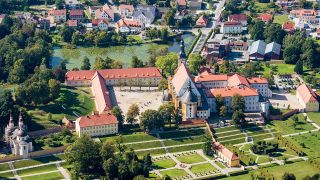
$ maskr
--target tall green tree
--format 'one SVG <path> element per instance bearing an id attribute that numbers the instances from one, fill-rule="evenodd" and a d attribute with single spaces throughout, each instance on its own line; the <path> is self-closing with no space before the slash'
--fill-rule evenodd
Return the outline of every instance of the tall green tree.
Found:
<path id="1" fill-rule="evenodd" d="M 144 67 L 143 62 L 142 60 L 138 59 L 138 57 L 136 56 L 132 56 L 131 61 L 131 67 L 133 68 L 137 68 Z"/>
<path id="2" fill-rule="evenodd" d="M 13 69 L 11 69 L 8 77 L 8 81 L 11 83 L 21 83 L 25 81 L 26 77 L 26 71 L 24 65 L 25 67 L 24 62 L 24 60 L 22 59 L 17 60 L 14 64 Z"/>
<path id="3" fill-rule="evenodd" d="M 242 111 L 243 113 L 245 106 L 245 104 L 244 97 L 238 94 L 234 94 L 232 98 L 231 106 L 234 112 L 235 111 Z"/>
<path id="4" fill-rule="evenodd" d="M 153 130 L 158 129 L 164 126 L 164 122 L 160 115 L 158 111 L 154 110 L 151 110 L 149 109 L 141 113 L 139 120 L 140 118 L 140 125 L 141 129 L 146 130 L 144 131 L 149 131 Z"/>
<path id="5" fill-rule="evenodd" d="M 90 70 L 91 68 L 91 66 L 89 58 L 86 56 L 85 56 L 82 62 L 82 65 L 80 69 L 83 70 Z"/>
<path id="6" fill-rule="evenodd" d="M 157 67 L 162 70 L 163 75 L 167 77 L 174 74 L 174 70 L 177 68 L 178 64 L 178 55 L 175 53 L 169 53 L 169 54 L 162 56 L 158 56 L 156 59 L 156 67 Z"/>
<path id="7" fill-rule="evenodd" d="M 249 34 L 250 34 L 252 39 L 257 40 L 264 40 L 264 35 L 263 37 L 264 30 L 264 26 L 265 26 L 264 22 L 263 22 L 259 20 L 256 21 L 252 24 L 254 25 L 249 26 Z"/>
<path id="8" fill-rule="evenodd" d="M 298 60 L 294 68 L 294 71 L 298 74 L 303 74 L 303 62 L 300 60 Z"/>
<path id="9" fill-rule="evenodd" d="M 111 113 L 115 116 L 117 117 L 119 128 L 122 128 L 124 120 L 123 112 L 122 111 L 119 106 L 115 106 L 114 108 L 113 106 Z"/>
<path id="10" fill-rule="evenodd" d="M 200 54 L 191 54 L 188 59 L 189 59 L 189 68 L 192 74 L 197 74 L 201 66 L 205 65 L 206 63 L 205 59 L 203 58 L 202 57 Z"/>
<path id="11" fill-rule="evenodd" d="M 280 24 L 275 23 L 271 23 L 267 25 L 264 31 L 264 34 L 263 34 L 267 43 L 275 42 L 281 44 L 282 44 L 284 38 L 286 34 L 286 33 L 282 28 Z"/>

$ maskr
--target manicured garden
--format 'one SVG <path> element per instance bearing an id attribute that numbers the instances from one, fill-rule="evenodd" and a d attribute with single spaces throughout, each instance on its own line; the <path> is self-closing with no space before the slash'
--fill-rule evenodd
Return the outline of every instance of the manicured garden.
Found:
<path id="1" fill-rule="evenodd" d="M 50 180 L 63 179 L 64 177 L 58 172 L 52 172 L 54 173 L 49 173 L 40 175 L 32 176 L 23 177 L 22 179 L 25 180 L 32 180 L 36 179 L 43 180 Z"/>
<path id="2" fill-rule="evenodd" d="M 205 131 L 204 129 L 195 129 L 193 130 L 185 130 L 170 132 L 160 133 L 160 136 L 162 139 L 177 138 L 192 136 L 195 136 L 202 135 L 206 132 Z"/>
<path id="3" fill-rule="evenodd" d="M 0 173 L 0 179 L 7 179 L 15 176 L 13 174 L 12 172 L 7 172 L 5 173 Z"/>
<path id="4" fill-rule="evenodd" d="M 153 167 L 156 169 L 164 169 L 173 167 L 177 164 L 170 158 L 167 158 L 167 159 L 155 161 L 153 163 Z"/>
<path id="5" fill-rule="evenodd" d="M 271 64 L 268 66 L 265 64 L 262 65 L 263 71 L 260 72 L 261 74 L 268 75 L 273 71 L 273 73 L 278 74 L 293 74 L 294 72 L 294 67 L 295 65 L 280 63 L 276 64 Z M 272 67 L 273 66 L 276 68 L 272 69 Z"/>
<path id="6" fill-rule="evenodd" d="M 203 163 L 205 164 L 201 164 L 195 165 L 190 168 L 191 172 L 192 172 L 197 175 L 197 174 L 202 173 L 213 173 L 218 171 L 209 163 Z"/>
<path id="7" fill-rule="evenodd" d="M 187 172 L 181 169 L 173 169 L 169 170 L 161 171 L 160 173 L 164 176 L 168 175 L 169 176 L 172 178 L 176 178 L 184 176 L 188 176 Z"/>
<path id="8" fill-rule="evenodd" d="M 310 119 L 311 120 L 320 126 L 320 112 L 308 112 L 307 114 Z"/>
<path id="9" fill-rule="evenodd" d="M 4 163 L 0 164 L 0 171 L 3 171 L 10 170 L 10 168 L 8 164 L 9 163 Z"/>
<path id="10" fill-rule="evenodd" d="M 190 164 L 201 162 L 204 162 L 205 160 L 204 158 L 197 154 L 190 154 L 192 155 L 188 155 L 176 156 L 177 158 L 181 163 Z"/>
<path id="11" fill-rule="evenodd" d="M 202 149 L 202 145 L 204 144 L 193 144 L 195 145 L 190 145 L 175 147 L 167 148 L 169 152 L 173 153 L 176 152 L 186 151 L 195 150 Z"/>
<path id="12" fill-rule="evenodd" d="M 42 164 L 52 162 L 64 160 L 63 159 L 64 154 L 58 154 L 60 155 L 55 155 L 42 157 L 40 158 L 31 159 L 15 161 L 14 160 L 13 164 L 16 169 L 18 168 L 27 167 L 29 166 Z"/>
<path id="13" fill-rule="evenodd" d="M 131 149 L 131 148 L 136 150 L 141 149 L 145 149 L 158 147 L 162 147 L 161 143 L 158 141 L 154 141 L 150 142 L 139 143 L 131 144 L 126 144 L 127 149 Z"/>
<path id="14" fill-rule="evenodd" d="M 288 21 L 288 15 L 286 14 L 282 15 L 275 15 L 273 21 L 273 23 L 277 23 L 281 25 L 286 22 Z"/>
<path id="15" fill-rule="evenodd" d="M 174 139 L 166 140 L 165 139 L 164 144 L 167 146 L 179 145 L 184 144 L 197 143 L 206 141 L 204 140 L 206 139 L 202 136 L 195 136 L 191 137 L 178 139 Z"/>
<path id="16" fill-rule="evenodd" d="M 57 168 L 55 164 L 51 165 L 41 166 L 40 167 L 30 168 L 17 171 L 18 175 L 22 176 L 32 174 L 41 173 L 46 172 L 53 171 L 57 170 Z"/>
<path id="17" fill-rule="evenodd" d="M 151 135 L 141 132 L 136 132 L 138 133 L 134 133 L 129 135 L 121 135 L 122 141 L 123 139 L 123 143 L 128 143 L 137 142 L 146 141 L 157 140 L 157 139 L 156 135 Z M 120 136 L 109 136 L 107 137 L 103 137 L 99 139 L 103 142 L 104 141 L 116 140 L 115 139 Z"/>

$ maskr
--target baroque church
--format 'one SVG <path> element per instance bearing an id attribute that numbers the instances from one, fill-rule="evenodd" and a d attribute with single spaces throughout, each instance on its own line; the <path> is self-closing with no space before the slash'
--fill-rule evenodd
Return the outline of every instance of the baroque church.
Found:
<path id="1" fill-rule="evenodd" d="M 27 126 L 24 124 L 21 113 L 20 112 L 18 126 L 15 126 L 14 123 L 12 115 L 10 113 L 10 119 L 8 124 L 6 128 L 5 129 L 5 140 L 8 146 L 10 147 L 12 154 L 16 155 L 20 155 L 24 157 L 28 157 L 29 152 L 33 151 L 32 139 L 31 139 L 27 133 Z"/>

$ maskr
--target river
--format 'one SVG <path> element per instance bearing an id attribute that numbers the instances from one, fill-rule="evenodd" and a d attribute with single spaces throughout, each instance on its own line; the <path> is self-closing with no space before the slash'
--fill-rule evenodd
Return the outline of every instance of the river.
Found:
<path id="1" fill-rule="evenodd" d="M 63 60 L 67 60 L 67 69 L 77 68 L 75 67 L 80 68 L 83 59 L 86 55 L 90 59 L 90 63 L 93 65 L 96 57 L 100 57 L 104 58 L 108 56 L 113 59 L 120 61 L 124 64 L 124 67 L 128 67 L 130 65 L 131 57 L 136 56 L 140 59 L 145 62 L 148 60 L 148 50 L 151 48 L 155 48 L 157 49 L 167 47 L 169 52 L 180 52 L 180 42 L 174 38 L 174 41 L 167 44 L 162 44 L 150 43 L 138 45 L 114 46 L 102 48 L 98 47 L 79 47 L 76 49 L 71 49 L 56 47 L 54 47 L 54 52 L 51 61 L 53 67 L 57 66 Z M 195 36 L 190 33 L 182 35 L 184 39 L 185 43 L 185 51 L 187 52 L 191 45 L 195 37 Z"/>

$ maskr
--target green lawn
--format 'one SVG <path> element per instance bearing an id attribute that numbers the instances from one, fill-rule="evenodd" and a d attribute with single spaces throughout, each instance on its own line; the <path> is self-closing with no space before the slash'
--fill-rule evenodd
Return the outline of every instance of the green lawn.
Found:
<path id="1" fill-rule="evenodd" d="M 72 119 L 76 118 L 74 112 L 80 116 L 90 114 L 94 111 L 95 107 L 94 101 L 91 98 L 91 94 L 89 94 L 85 91 L 76 88 L 70 87 L 62 87 L 59 96 L 60 97 L 53 102 L 46 105 L 39 105 L 34 109 L 29 109 L 28 113 L 32 117 L 32 121 L 30 122 L 29 129 L 31 131 L 44 129 L 52 127 L 56 127 L 59 126 L 59 122 L 65 116 Z M 48 113 L 52 113 L 52 120 L 48 120 Z M 62 108 L 62 104 L 66 108 L 66 109 Z"/>
<path id="2" fill-rule="evenodd" d="M 13 164 L 15 168 L 19 168 L 35 165 L 46 163 L 57 161 L 59 161 L 63 160 L 64 154 L 58 154 L 60 155 L 48 156 L 43 157 L 39 158 L 23 160 L 15 161 L 14 160 Z"/>
<path id="3" fill-rule="evenodd" d="M 162 149 L 158 148 L 160 149 L 149 150 L 143 151 L 137 151 L 135 152 L 137 156 L 141 157 L 146 155 L 149 154 L 153 156 L 158 155 L 164 154 L 166 153 L 165 149 L 161 148 Z"/>
<path id="4" fill-rule="evenodd" d="M 242 139 L 230 140 L 222 142 L 220 142 L 224 145 L 228 145 L 231 144 L 231 145 L 243 143 L 245 142 L 245 138 L 240 138 Z"/>
<path id="5" fill-rule="evenodd" d="M 47 172 L 57 170 L 57 168 L 55 164 L 54 165 L 42 166 L 34 168 L 19 170 L 21 171 L 17 171 L 18 175 L 22 176 L 25 175 L 33 174 L 38 173 Z"/>
<path id="6" fill-rule="evenodd" d="M 136 150 L 141 149 L 151 148 L 160 147 L 162 146 L 160 142 L 158 141 L 154 141 L 152 142 L 139 143 L 135 144 L 128 144 L 125 146 L 129 149 L 131 149 L 131 148 Z"/>
<path id="7" fill-rule="evenodd" d="M 210 163 L 207 163 L 203 164 L 193 165 L 190 170 L 192 171 L 190 172 L 197 173 L 204 173 L 212 171 L 217 171 Z"/>
<path id="8" fill-rule="evenodd" d="M 320 125 L 320 112 L 308 112 L 307 114 L 310 119 L 317 124 Z"/>
<path id="9" fill-rule="evenodd" d="M 168 168 L 173 167 L 177 164 L 170 158 L 170 159 L 161 160 L 153 162 L 153 165 L 155 169 L 164 169 Z"/>
<path id="10" fill-rule="evenodd" d="M 254 3 L 254 7 L 258 13 L 259 12 L 262 13 L 267 11 L 271 9 L 270 7 L 269 9 L 268 5 L 271 3 L 262 3 L 255 1 Z"/>
<path id="11" fill-rule="evenodd" d="M 195 136 L 193 137 L 184 138 L 180 139 L 168 140 L 164 141 L 165 146 L 170 146 L 184 144 L 195 143 L 199 142 L 203 142 L 205 141 L 204 136 Z"/>
<path id="12" fill-rule="evenodd" d="M 271 66 L 275 66 L 276 67 L 276 71 L 273 73 L 280 74 L 293 74 L 294 72 L 294 67 L 295 65 L 280 63 L 276 64 L 270 64 L 270 67 L 267 67 L 264 63 L 262 67 L 263 69 L 264 70 L 259 73 L 266 75 L 270 74 L 272 70 L 271 67 Z"/>
<path id="13" fill-rule="evenodd" d="M 269 159 L 269 157 L 267 156 L 260 156 L 257 163 L 259 164 L 262 163 L 270 162 Z"/>
<path id="14" fill-rule="evenodd" d="M 12 172 L 9 172 L 5 173 L 0 173 L 0 179 L 6 179 L 11 177 L 15 177 L 14 176 Z"/>
<path id="15" fill-rule="evenodd" d="M 296 144 L 301 146 L 308 156 L 319 157 L 320 157 L 320 132 L 311 132 L 313 133 L 301 134 L 303 135 L 289 137 L 289 139 L 290 139 L 296 142 Z"/>
<path id="16" fill-rule="evenodd" d="M 243 137 L 244 139 L 245 135 L 243 134 L 235 134 L 231 136 L 221 137 L 218 138 L 218 141 L 225 141 L 239 138 Z"/>
<path id="17" fill-rule="evenodd" d="M 240 129 L 234 126 L 230 126 L 232 127 L 217 128 L 214 129 L 215 132 L 218 133 L 229 131 L 234 130 L 238 130 Z"/>
<path id="18" fill-rule="evenodd" d="M 50 180 L 63 179 L 64 177 L 58 172 L 52 172 L 54 173 L 42 174 L 43 175 L 30 176 L 22 178 L 24 180 L 33 180 L 37 179 L 42 180 Z"/>
<path id="19" fill-rule="evenodd" d="M 288 15 L 284 14 L 285 15 L 275 15 L 274 18 L 273 23 L 277 23 L 281 25 L 284 23 L 288 21 Z"/>
<path id="20" fill-rule="evenodd" d="M 220 167 L 222 169 L 226 168 L 221 162 L 217 161 L 213 162 Z"/>
<path id="21" fill-rule="evenodd" d="M 227 136 L 236 135 L 237 134 L 241 134 L 243 133 L 239 130 L 237 131 L 225 132 L 217 134 L 216 135 L 220 138 Z"/>
<path id="22" fill-rule="evenodd" d="M 159 134 L 162 139 L 175 138 L 185 137 L 190 136 L 195 136 L 202 135 L 206 132 L 205 131 L 204 129 L 194 129 L 196 130 L 191 130 L 185 131 L 187 130 L 177 131 L 161 133 Z"/>
<path id="23" fill-rule="evenodd" d="M 197 154 L 191 154 L 193 155 L 188 155 L 177 157 L 178 160 L 182 163 L 191 164 L 199 162 L 204 162 L 205 160 L 204 158 Z"/>
<path id="24" fill-rule="evenodd" d="M 167 170 L 159 172 L 164 176 L 168 175 L 169 176 L 172 178 L 184 176 L 188 175 L 186 171 L 179 169 L 174 169 L 170 170 Z"/>
<path id="25" fill-rule="evenodd" d="M 139 142 L 144 141 L 157 140 L 157 139 L 156 135 L 151 135 L 141 132 L 136 132 L 138 133 L 134 133 L 129 135 L 121 135 L 122 139 L 123 139 L 123 143 Z M 114 139 L 120 136 L 108 136 L 110 137 L 106 137 L 100 138 L 101 141 L 116 140 Z"/>
<path id="26" fill-rule="evenodd" d="M 183 146 L 168 148 L 169 152 L 173 153 L 175 152 L 188 151 L 202 149 L 202 144 L 198 144 L 194 145 L 191 145 Z"/>
<path id="27" fill-rule="evenodd" d="M 0 171 L 3 171 L 10 170 L 10 168 L 8 164 L 7 163 L 4 163 L 0 164 Z"/>

